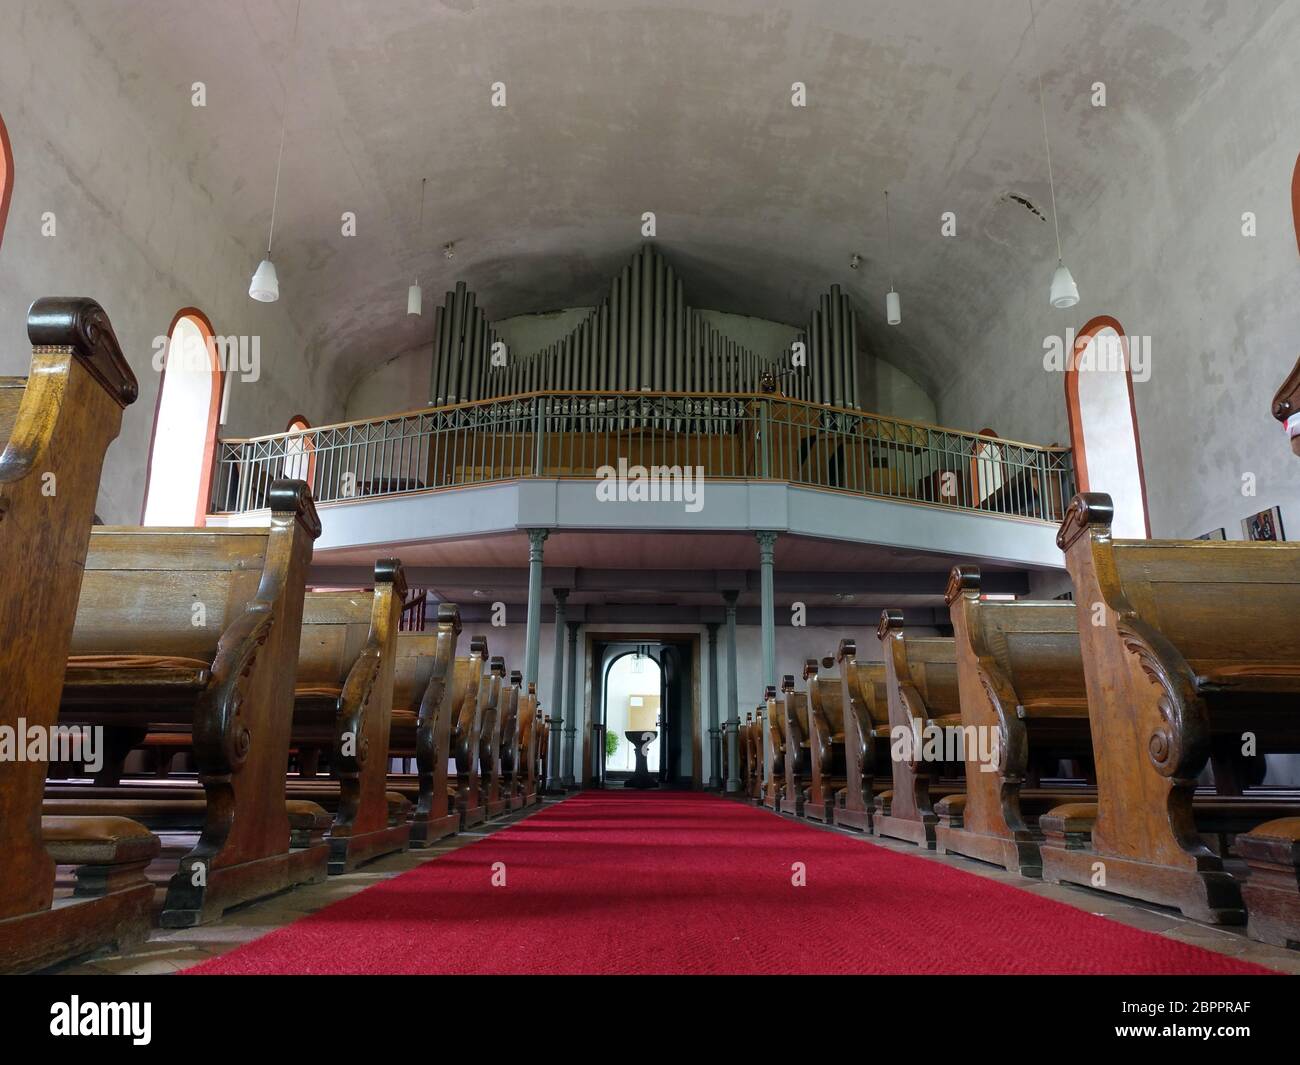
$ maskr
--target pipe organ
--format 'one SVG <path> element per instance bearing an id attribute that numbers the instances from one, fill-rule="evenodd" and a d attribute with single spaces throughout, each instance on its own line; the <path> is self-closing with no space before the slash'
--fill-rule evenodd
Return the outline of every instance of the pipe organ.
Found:
<path id="1" fill-rule="evenodd" d="M 473 292 L 461 281 L 435 311 L 431 401 L 438 406 L 540 391 L 635 391 L 711 393 L 750 393 L 760 391 L 764 377 L 776 377 L 778 391 L 799 399 L 845 407 L 858 406 L 857 321 L 851 303 L 836 284 L 821 297 L 806 329 L 783 351 L 757 354 L 722 332 L 686 302 L 681 279 L 653 245 L 644 245 L 611 283 L 609 293 L 584 321 L 563 337 L 540 350 L 523 355 L 505 352 Z"/>

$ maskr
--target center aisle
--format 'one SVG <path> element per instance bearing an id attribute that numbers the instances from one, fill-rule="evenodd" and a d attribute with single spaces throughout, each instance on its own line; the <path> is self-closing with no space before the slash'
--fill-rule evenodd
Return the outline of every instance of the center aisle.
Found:
<path id="1" fill-rule="evenodd" d="M 604 791 L 584 793 L 187 971 L 216 974 L 751 974 L 840 973 L 850 974 L 1263 973 L 1262 968 L 1107 920 L 961 870 L 802 824 L 721 797 L 696 793 Z"/>

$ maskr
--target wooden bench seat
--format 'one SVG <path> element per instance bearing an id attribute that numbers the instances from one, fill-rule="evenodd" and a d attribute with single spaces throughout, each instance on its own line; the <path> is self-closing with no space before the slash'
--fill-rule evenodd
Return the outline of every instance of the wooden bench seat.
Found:
<path id="1" fill-rule="evenodd" d="M 1036 822 L 1042 803 L 1027 811 L 1022 802 L 1024 789 L 1043 765 L 1067 758 L 1091 761 L 1092 749 L 1076 606 L 1066 601 L 983 601 L 978 567 L 961 565 L 952 571 L 946 595 L 954 632 L 965 758 L 965 793 L 959 819 L 950 815 L 960 804 L 949 798 L 936 830 L 936 848 L 942 852 L 961 853 L 1031 877 L 1041 876 L 1041 833 Z"/>
<path id="2" fill-rule="evenodd" d="M 324 740 L 328 745 L 332 783 L 339 793 L 336 801 L 329 804 L 336 816 L 329 833 L 329 872 L 337 875 L 382 855 L 406 849 L 410 833 L 409 826 L 391 824 L 387 799 L 388 751 L 400 615 L 407 588 L 401 564 L 398 559 L 381 559 L 374 565 L 374 588 L 367 592 L 311 592 L 305 596 L 294 692 L 292 743 Z"/>
<path id="3" fill-rule="evenodd" d="M 760 708 L 760 719 L 755 741 L 760 753 L 763 769 L 762 806 L 780 813 L 786 784 L 785 767 L 786 745 L 785 714 L 784 700 L 777 698 L 778 692 L 774 686 L 769 685 L 764 690 L 765 706 Z"/>
<path id="4" fill-rule="evenodd" d="M 522 691 L 518 697 L 518 724 L 517 728 L 521 777 L 520 787 L 525 808 L 540 802 L 539 787 L 542 766 L 541 757 L 542 721 L 538 712 L 539 706 L 534 682 L 529 682 L 526 691 Z"/>
<path id="5" fill-rule="evenodd" d="M 135 401 L 139 389 L 102 307 L 84 298 L 43 298 L 32 303 L 26 325 L 32 349 L 29 377 L 0 377 L 0 569 L 6 582 L 0 602 L 0 726 L 54 730 L 105 452 L 119 432 L 124 409 Z M 123 874 L 98 876 L 103 892 L 80 891 L 76 899 L 54 901 L 56 862 L 94 851 L 96 866 L 132 865 L 111 860 L 116 839 L 128 853 L 140 827 L 121 823 L 62 821 L 51 825 L 48 843 L 41 811 L 48 761 L 33 759 L 0 759 L 0 973 L 34 970 L 104 946 L 128 947 L 147 932 L 152 892 L 146 881 Z M 52 857 L 66 843 L 73 849 Z"/>
<path id="6" fill-rule="evenodd" d="M 889 725 L 885 667 L 883 663 L 859 662 L 855 640 L 841 640 L 836 653 L 836 661 L 839 667 L 845 739 L 845 788 L 837 795 L 833 821 L 838 826 L 864 832 L 871 832 L 875 809 L 873 798 L 877 780 L 889 777 Z"/>
<path id="7" fill-rule="evenodd" d="M 104 727 L 108 759 L 99 783 L 117 783 L 125 756 L 152 730 L 191 733 L 198 780 L 208 801 L 200 838 L 170 881 L 161 919 L 166 927 L 179 927 L 214 919 L 231 906 L 324 876 L 327 850 L 292 851 L 285 804 L 285 786 L 306 571 L 320 526 L 308 488 L 303 482 L 276 481 L 270 490 L 271 522 L 266 528 L 180 529 L 96 528 L 91 535 L 70 651 L 74 669 L 63 689 L 60 723 Z M 208 662 L 206 674 L 192 663 Z"/>
<path id="8" fill-rule="evenodd" d="M 499 760 L 502 785 L 500 789 L 507 813 L 524 808 L 523 775 L 520 771 L 519 754 L 521 743 L 519 732 L 519 698 L 522 693 L 522 673 L 518 670 L 511 670 L 507 684 L 503 685 L 500 697 L 500 729 Z"/>
<path id="9" fill-rule="evenodd" d="M 891 730 L 905 730 L 911 738 L 926 735 L 927 729 L 960 724 L 960 700 L 958 692 L 955 640 L 945 637 L 918 637 L 905 635 L 902 611 L 885 610 L 876 633 L 883 645 L 886 676 L 886 693 Z M 891 740 L 892 799 L 872 821 L 875 834 L 906 840 L 931 849 L 935 847 L 937 817 L 933 810 L 930 789 L 931 768 L 913 741 L 907 757 L 896 757 Z"/>
<path id="10" fill-rule="evenodd" d="M 780 705 L 784 744 L 783 760 L 784 780 L 779 808 L 780 812 L 798 817 L 804 814 L 806 788 L 810 779 L 810 755 L 808 694 L 796 690 L 794 676 L 787 674 L 782 677 Z"/>
<path id="11" fill-rule="evenodd" d="M 412 751 L 417 762 L 418 784 L 411 821 L 410 845 L 421 849 L 455 832 L 460 827 L 460 814 L 454 808 L 448 785 L 452 719 L 464 697 L 469 671 L 460 669 L 455 655 L 461 628 L 459 609 L 451 603 L 440 603 L 433 633 L 400 633 L 398 639 L 394 698 L 396 704 L 416 706 L 413 724 L 404 714 L 395 715 L 390 733 L 390 744 L 403 751 Z"/>
<path id="12" fill-rule="evenodd" d="M 842 699 L 843 691 L 840 677 L 831 672 L 836 664 L 834 658 L 828 657 L 821 660 L 809 659 L 804 667 L 809 709 L 809 756 L 810 778 L 809 791 L 804 811 L 806 817 L 824 823 L 832 823 L 837 793 L 846 786 L 845 724 Z"/>
<path id="13" fill-rule="evenodd" d="M 1293 683 L 1293 666 L 1300 657 L 1300 620 L 1290 602 L 1300 578 L 1300 544 L 1229 541 L 1114 540 L 1111 535 L 1113 507 L 1109 496 L 1088 492 L 1074 497 L 1057 537 L 1074 585 L 1097 772 L 1096 818 L 1085 846 L 1064 830 L 1042 845 L 1044 878 L 1090 884 L 1101 862 L 1109 890 L 1181 909 L 1188 917 L 1236 924 L 1246 919 L 1240 885 L 1200 836 L 1192 801 L 1198 777 L 1216 749 L 1223 763 L 1251 736 L 1259 753 L 1300 751 L 1300 697 Z M 1094 603 L 1105 607 L 1105 624 L 1093 624 Z M 1285 908 L 1273 907 L 1272 920 L 1285 919 Z M 1273 923 L 1270 935 L 1286 934 Z"/>
<path id="14" fill-rule="evenodd" d="M 497 818 L 508 810 L 508 800 L 502 792 L 500 752 L 502 694 L 506 673 L 504 659 L 500 656 L 493 656 L 489 662 L 488 674 L 481 686 L 482 704 L 479 711 L 480 719 L 478 750 L 480 789 L 484 811 L 487 819 Z"/>
<path id="15" fill-rule="evenodd" d="M 488 650 L 486 637 L 476 636 L 471 639 L 469 656 L 456 658 L 454 690 L 460 695 L 459 704 L 454 708 L 447 747 L 455 761 L 456 780 L 448 783 L 448 792 L 453 795 L 462 831 L 483 822 L 487 816 L 481 800 L 479 745 L 483 702 L 486 697 L 483 671 Z"/>

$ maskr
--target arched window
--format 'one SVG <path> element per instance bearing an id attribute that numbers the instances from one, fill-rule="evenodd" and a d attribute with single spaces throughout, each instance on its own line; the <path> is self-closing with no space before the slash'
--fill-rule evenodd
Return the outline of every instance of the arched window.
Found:
<path id="1" fill-rule="evenodd" d="M 302 433 L 287 438 L 285 442 L 285 458 L 282 476 L 305 481 L 311 486 L 316 462 L 314 434 L 303 432 L 311 428 L 305 417 L 297 415 L 288 422 L 286 433 Z"/>
<path id="2" fill-rule="evenodd" d="M 1118 320 L 1105 316 L 1092 319 L 1079 333 L 1066 372 L 1065 384 L 1071 440 L 1078 491 L 1103 491 L 1113 498 L 1115 509 L 1113 532 L 1117 538 L 1145 538 L 1151 536 L 1133 388 L 1133 370 L 1129 340 Z"/>
<path id="3" fill-rule="evenodd" d="M 172 324 L 161 369 L 161 382 L 151 444 L 142 523 L 155 526 L 200 526 L 205 524 L 211 484 L 212 468 L 223 383 L 210 323 L 204 314 L 192 307 L 178 313 Z"/>
<path id="4" fill-rule="evenodd" d="M 14 172 L 12 152 L 6 128 L 2 117 L 0 117 L 0 244 L 2 242 L 14 181 Z"/>
<path id="5" fill-rule="evenodd" d="M 978 439 L 972 443 L 971 474 L 972 503 L 976 508 L 984 505 L 985 501 L 1002 487 L 1005 481 L 1005 465 L 1001 446 L 996 442 L 997 432 L 990 428 L 984 428 L 979 432 L 978 437 L 993 438 L 987 441 Z"/>

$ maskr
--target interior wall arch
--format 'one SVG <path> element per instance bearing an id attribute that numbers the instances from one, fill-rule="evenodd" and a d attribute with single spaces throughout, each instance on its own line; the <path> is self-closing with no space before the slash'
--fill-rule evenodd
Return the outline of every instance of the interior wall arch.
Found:
<path id="1" fill-rule="evenodd" d="M 1151 535 L 1139 429 L 1135 403 L 1129 341 L 1121 324 L 1111 316 L 1099 316 L 1089 321 L 1078 334 L 1065 375 L 1066 403 L 1078 491 L 1095 491 L 1109 493 L 1115 504 L 1114 535 L 1118 538 L 1147 538 Z"/>
<path id="2" fill-rule="evenodd" d="M 214 332 L 206 314 L 193 307 L 177 312 L 169 328 L 160 370 L 160 382 L 149 452 L 142 524 L 154 526 L 201 526 L 206 523 L 224 379 L 215 347 Z"/>

